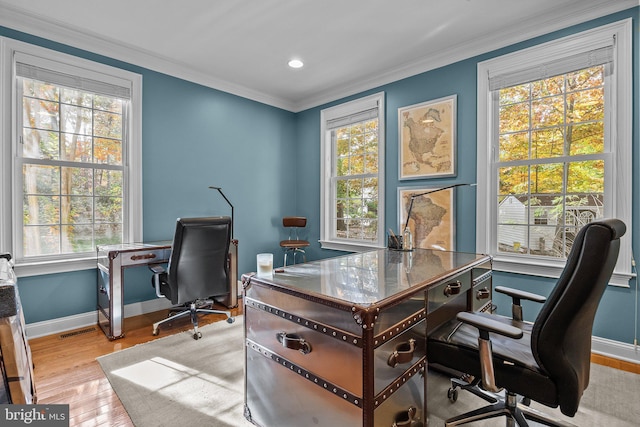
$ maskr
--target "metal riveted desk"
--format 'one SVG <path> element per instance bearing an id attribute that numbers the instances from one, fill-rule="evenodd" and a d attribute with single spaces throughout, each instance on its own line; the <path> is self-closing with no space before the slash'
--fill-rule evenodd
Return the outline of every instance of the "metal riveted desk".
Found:
<path id="1" fill-rule="evenodd" d="M 427 382 L 426 337 L 429 331 L 466 309 L 485 310 L 491 306 L 491 258 L 485 255 L 417 249 L 412 252 L 399 252 L 382 249 L 285 267 L 284 273 L 275 273 L 272 278 L 243 275 L 246 349 L 245 382 L 245 417 L 258 426 L 406 426 L 423 426 L 427 424 L 426 392 Z"/>
<path id="2" fill-rule="evenodd" d="M 98 273 L 97 294 L 98 324 L 109 339 L 117 339 L 124 336 L 124 272 L 125 268 L 168 262 L 171 254 L 171 241 L 164 241 L 160 242 L 140 243 L 130 243 L 110 245 L 97 245 L 97 263 Z M 238 241 L 233 239 L 229 247 L 229 277 L 230 293 L 221 303 L 230 308 L 238 306 L 237 273 L 237 253 Z"/>

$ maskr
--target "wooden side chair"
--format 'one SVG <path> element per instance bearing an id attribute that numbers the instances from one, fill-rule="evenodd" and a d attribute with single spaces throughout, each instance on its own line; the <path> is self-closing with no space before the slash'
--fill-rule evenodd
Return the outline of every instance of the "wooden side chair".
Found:
<path id="1" fill-rule="evenodd" d="M 306 227 L 307 220 L 306 217 L 283 217 L 283 226 L 289 229 L 289 235 L 287 240 L 281 240 L 280 245 L 284 250 L 284 262 L 283 266 L 287 266 L 287 255 L 291 252 L 293 255 L 293 264 L 296 263 L 295 257 L 297 253 L 302 253 L 303 261 L 306 262 L 306 256 L 304 248 L 310 246 L 310 243 L 306 240 L 299 239 L 299 229 Z"/>

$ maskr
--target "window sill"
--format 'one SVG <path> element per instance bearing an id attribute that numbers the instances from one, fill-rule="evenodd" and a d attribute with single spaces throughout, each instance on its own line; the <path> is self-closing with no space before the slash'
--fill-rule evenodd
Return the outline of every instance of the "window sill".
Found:
<path id="1" fill-rule="evenodd" d="M 325 241 L 320 240 L 320 244 L 322 249 L 336 250 L 348 252 L 363 252 L 378 249 L 384 248 L 384 246 L 380 246 L 373 244 L 360 244 L 353 242 L 347 242 Z"/>
<path id="2" fill-rule="evenodd" d="M 61 259 L 45 261 L 36 261 L 16 263 L 14 268 L 17 277 L 25 277 L 61 273 L 83 270 L 92 269 L 96 269 L 96 255 L 78 258 L 68 259 Z"/>
<path id="3" fill-rule="evenodd" d="M 552 278 L 558 278 L 562 272 L 564 267 L 564 262 L 557 262 L 551 261 L 547 262 L 531 260 L 515 259 L 511 257 L 499 256 L 494 256 L 492 260 L 493 270 L 496 271 Z M 629 280 L 636 276 L 631 273 L 614 272 L 612 276 L 609 284 L 615 286 L 629 288 Z"/>

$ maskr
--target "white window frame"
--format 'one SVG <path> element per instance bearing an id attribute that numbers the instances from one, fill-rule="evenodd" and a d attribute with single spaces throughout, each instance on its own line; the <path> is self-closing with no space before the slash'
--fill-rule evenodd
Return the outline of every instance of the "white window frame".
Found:
<path id="1" fill-rule="evenodd" d="M 385 96 L 384 91 L 325 109 L 321 111 L 321 179 L 320 185 L 321 203 L 320 242 L 323 249 L 338 250 L 352 252 L 358 252 L 385 247 L 385 215 L 385 174 L 384 170 L 385 160 Z M 356 114 L 378 107 L 378 228 L 376 241 L 369 244 L 354 240 L 333 238 L 332 227 L 334 220 L 334 207 L 336 202 L 335 185 L 332 184 L 332 176 L 333 160 L 335 156 L 329 130 L 327 130 L 327 122 L 339 118 Z"/>
<path id="2" fill-rule="evenodd" d="M 2 129 L 0 136 L 0 164 L 2 168 L 0 190 L 0 251 L 15 254 L 22 253 L 16 246 L 21 243 L 22 222 L 17 220 L 15 213 L 22 210 L 14 208 L 19 203 L 22 207 L 22 191 L 14 188 L 16 182 L 22 179 L 13 179 L 23 172 L 15 169 L 14 154 L 14 146 L 19 135 L 15 118 L 18 116 L 16 95 L 15 56 L 20 53 L 41 58 L 46 61 L 54 61 L 83 77 L 97 79 L 101 76 L 109 80 L 117 79 L 129 82 L 131 86 L 131 106 L 126 125 L 129 138 L 123 157 L 124 169 L 124 184 L 123 241 L 128 242 L 142 241 L 142 75 L 8 38 L 0 36 L 0 122 Z M 39 261 L 30 261 L 15 257 L 15 271 L 18 276 L 31 276 L 96 268 L 96 258 L 95 254 L 58 255 L 39 258 Z"/>
<path id="3" fill-rule="evenodd" d="M 478 144 L 477 149 L 477 192 L 476 252 L 492 254 L 494 270 L 540 276 L 558 278 L 566 261 L 497 253 L 497 178 L 496 163 L 498 152 L 495 146 L 494 130 L 498 123 L 497 113 L 493 106 L 492 93 L 489 88 L 489 77 L 512 73 L 526 68 L 541 67 L 545 64 L 573 54 L 590 51 L 613 43 L 613 71 L 607 82 L 609 93 L 609 113 L 605 118 L 605 143 L 614 155 L 614 165 L 610 182 L 606 184 L 605 193 L 610 210 L 609 215 L 624 220 L 628 232 L 622 237 L 619 259 L 610 283 L 614 285 L 629 287 L 629 279 L 634 276 L 631 269 L 632 249 L 632 134 L 632 21 L 629 19 L 596 28 L 478 63 L 477 86 L 478 118 L 477 123 Z"/>

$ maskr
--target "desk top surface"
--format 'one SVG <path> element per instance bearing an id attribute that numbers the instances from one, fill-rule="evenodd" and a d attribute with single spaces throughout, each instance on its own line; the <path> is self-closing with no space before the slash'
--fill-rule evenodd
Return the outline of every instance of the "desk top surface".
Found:
<path id="1" fill-rule="evenodd" d="M 251 281 L 255 280 L 266 285 L 288 289 L 300 293 L 311 294 L 324 299 L 330 299 L 342 304 L 367 306 L 380 304 L 392 298 L 396 298 L 419 291 L 468 269 L 485 263 L 490 270 L 490 257 L 479 254 L 418 249 L 410 252 L 402 252 L 385 249 L 380 249 L 301 264 L 286 266 L 283 273 L 274 273 L 273 278 L 251 277 Z M 242 279 L 248 279 L 250 275 L 245 275 Z"/>
<path id="2" fill-rule="evenodd" d="M 123 252 L 141 250 L 166 249 L 171 248 L 172 241 L 159 241 L 155 242 L 144 242 L 126 243 L 106 245 L 97 245 L 97 252 Z"/>

